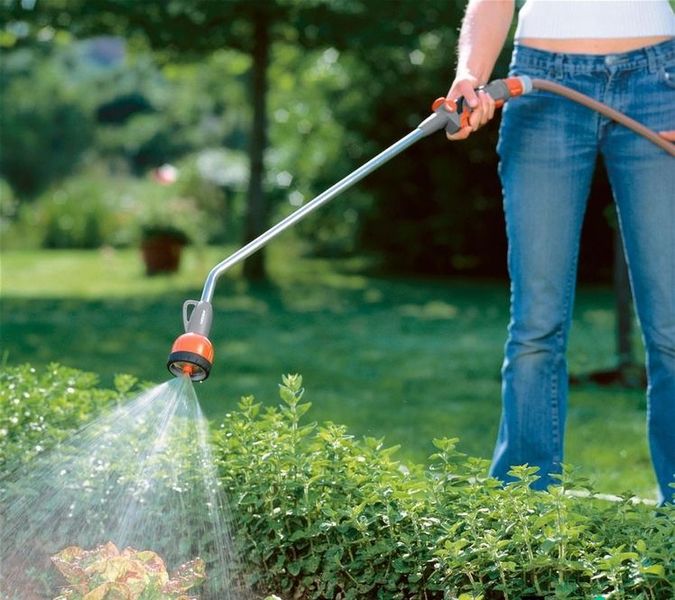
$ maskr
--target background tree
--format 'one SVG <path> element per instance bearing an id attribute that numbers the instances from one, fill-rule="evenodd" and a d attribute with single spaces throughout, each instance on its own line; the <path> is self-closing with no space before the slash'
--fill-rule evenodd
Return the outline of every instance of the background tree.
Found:
<path id="1" fill-rule="evenodd" d="M 435 0 L 229 0 L 224 2 L 176 0 L 171 2 L 122 0 L 6 0 L 3 4 L 1 43 L 12 47 L 13 59 L 51 29 L 54 38 L 66 33 L 74 39 L 106 34 L 123 37 L 135 52 L 148 46 L 166 72 L 208 70 L 215 84 L 203 93 L 223 121 L 235 113 L 240 123 L 219 138 L 248 149 L 249 171 L 245 218 L 241 218 L 244 242 L 262 233 L 272 217 L 292 207 L 274 201 L 286 196 L 294 207 L 323 190 L 400 137 L 427 115 L 430 100 L 446 92 L 454 71 L 456 36 L 465 1 L 440 3 Z M 441 133 L 420 143 L 299 226 L 299 230 L 315 251 L 331 255 L 354 251 L 376 253 L 384 270 L 417 274 L 503 277 L 505 273 L 505 242 L 495 146 L 498 125 L 496 121 L 463 144 L 448 144 Z M 180 136 L 193 124 L 186 120 L 177 125 L 182 98 L 151 114 L 136 117 L 116 131 L 97 127 L 94 134 L 99 148 L 133 147 L 133 162 L 140 171 L 163 159 L 175 159 L 196 146 Z M 612 239 L 603 214 L 610 191 L 596 185 L 586 224 L 579 276 L 584 281 L 611 280 Z M 82 156 L 93 135 L 85 127 L 59 141 L 59 151 L 46 155 L 63 164 L 43 181 L 61 178 L 77 161 L 63 161 L 63 156 Z M 45 140 L 55 117 L 35 126 L 10 107 L 4 129 L 18 140 L 11 152 L 43 130 Z M 40 163 L 30 154 L 23 174 L 9 163 L 10 154 L 5 151 L 2 172 L 18 172 L 11 185 L 23 192 L 40 181 Z M 253 279 L 265 276 L 264 253 L 257 253 L 246 264 L 245 275 Z M 248 85 L 248 100 L 242 101 L 233 85 L 214 94 L 220 67 L 223 82 L 237 80 Z M 215 60 L 226 49 L 245 59 L 237 73 L 225 68 L 229 60 Z M 505 76 L 507 47 L 495 70 L 495 76 Z M 3 86 L 4 97 L 18 98 L 14 84 Z M 129 98 L 122 93 L 106 110 Z M 223 93 L 238 96 L 229 103 Z M 271 138 L 274 152 L 267 152 Z M 330 75 L 316 75 L 322 69 Z"/>
<path id="2" fill-rule="evenodd" d="M 151 0 L 140 3 L 133 0 L 100 0 L 96 2 L 55 0 L 51 2 L 9 2 L 9 13 L 12 18 L 29 21 L 38 29 L 53 26 L 66 28 L 77 36 L 115 33 L 129 38 L 140 34 L 160 53 L 173 58 L 194 59 L 224 47 L 235 48 L 251 56 L 251 104 L 253 113 L 249 143 L 250 173 L 244 242 L 258 235 L 267 227 L 269 209 L 263 190 L 265 175 L 264 155 L 267 142 L 267 75 L 272 45 L 280 40 L 308 48 L 333 46 L 361 54 L 373 69 L 373 75 L 382 71 L 376 57 L 384 57 L 383 48 L 394 48 L 403 53 L 416 47 L 419 35 L 438 28 L 454 27 L 458 21 L 459 9 L 457 5 L 426 0 L 414 3 L 403 0 L 269 0 L 262 1 L 236 0 L 215 3 L 210 0 L 175 0 L 169 3 L 158 0 Z M 251 280 L 265 277 L 264 252 L 258 252 L 247 261 L 244 272 Z"/>
<path id="3" fill-rule="evenodd" d="M 75 100 L 79 98 L 86 86 L 82 81 L 73 81 L 66 87 L 62 83 L 76 57 L 64 47 L 59 54 L 47 53 L 43 47 L 37 45 L 3 56 L 0 71 L 0 140 L 2 147 L 0 154 L 0 170 L 18 195 L 32 197 L 42 191 L 53 182 L 71 173 L 92 142 L 95 122 L 91 115 L 92 103 L 88 96 L 84 102 Z"/>

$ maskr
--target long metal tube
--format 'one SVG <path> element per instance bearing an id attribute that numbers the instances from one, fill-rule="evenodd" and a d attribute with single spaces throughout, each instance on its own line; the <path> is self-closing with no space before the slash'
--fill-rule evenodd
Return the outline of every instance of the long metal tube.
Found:
<path id="1" fill-rule="evenodd" d="M 207 337 L 211 324 L 212 300 L 217 280 L 226 270 L 242 261 L 284 231 L 359 181 L 371 172 L 422 138 L 442 129 L 448 134 L 452 134 L 467 126 L 470 112 L 463 102 L 442 97 L 433 102 L 431 114 L 411 132 L 325 191 L 215 266 L 209 273 L 199 302 L 191 300 L 186 301 L 183 308 L 183 319 L 186 333 L 176 339 L 166 365 L 175 376 L 187 375 L 194 380 L 203 380 L 208 376 L 213 360 L 213 347 Z M 528 93 L 534 88 L 551 91 L 569 98 L 615 120 L 655 143 L 671 155 L 675 155 L 675 145 L 626 116 L 575 91 L 551 82 L 522 76 L 490 82 L 484 89 L 500 104 L 513 97 Z"/>
<path id="2" fill-rule="evenodd" d="M 310 213 L 328 202 L 336 196 L 355 184 L 371 172 L 422 138 L 429 134 L 429 130 L 420 126 L 370 160 L 341 180 L 259 236 L 248 243 L 218 264 L 210 271 L 204 285 L 201 301 L 208 302 L 212 301 L 216 282 L 221 275 L 230 268 L 243 260 Z"/>
<path id="3" fill-rule="evenodd" d="M 434 103 L 434 112 L 414 130 L 325 191 L 228 257 L 213 268 L 206 279 L 201 298 L 202 302 L 211 302 L 217 280 L 227 270 L 243 260 L 310 213 L 323 205 L 420 139 L 446 127 L 451 121 L 456 131 L 460 126 L 459 116 L 450 109 L 442 107 Z M 624 125 L 658 145 L 671 155 L 675 155 L 675 145 L 667 141 L 654 132 L 619 112 L 580 93 L 555 83 L 539 79 L 530 80 L 526 77 L 516 77 L 509 80 L 497 80 L 488 85 L 494 87 L 490 91 L 494 98 L 497 93 L 503 101 L 512 96 L 527 93 L 533 88 L 551 91 L 569 98 L 594 110 Z M 507 83 L 517 81 L 520 89 L 515 93 Z"/>

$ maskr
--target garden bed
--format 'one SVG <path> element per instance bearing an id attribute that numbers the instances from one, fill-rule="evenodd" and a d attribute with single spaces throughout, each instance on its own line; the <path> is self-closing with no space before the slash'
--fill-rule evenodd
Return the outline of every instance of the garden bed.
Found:
<path id="1" fill-rule="evenodd" d="M 305 421 L 310 405 L 303 401 L 302 378 L 288 375 L 280 388 L 282 402 L 277 409 L 264 409 L 251 398 L 244 398 L 212 436 L 220 483 L 229 494 L 242 577 L 255 593 L 275 592 L 283 598 L 405 598 L 444 599 L 607 598 L 671 600 L 674 588 L 675 520 L 672 506 L 660 509 L 633 502 L 630 494 L 620 495 L 618 503 L 569 495 L 568 490 L 584 490 L 593 495 L 593 487 L 571 468 L 566 468 L 559 485 L 541 493 L 528 489 L 536 474 L 533 468 L 519 467 L 512 471 L 518 481 L 505 487 L 486 476 L 486 462 L 457 453 L 455 439 L 434 439 L 437 450 L 426 465 L 403 465 L 395 459 L 396 449 L 387 447 L 381 439 L 355 439 L 343 426 L 327 423 L 320 425 Z M 129 393 L 127 384 L 120 393 L 99 389 L 91 376 L 56 366 L 42 374 L 25 367 L 5 369 L 0 376 L 0 458 L 14 465 L 33 460 L 37 443 L 45 449 Z M 40 432 L 30 423 L 40 423 Z"/>

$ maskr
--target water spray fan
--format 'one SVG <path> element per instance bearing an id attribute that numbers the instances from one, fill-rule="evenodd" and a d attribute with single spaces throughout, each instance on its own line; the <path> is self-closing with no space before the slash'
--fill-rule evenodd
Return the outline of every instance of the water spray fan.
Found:
<path id="1" fill-rule="evenodd" d="M 227 270 L 242 261 L 309 214 L 355 184 L 367 175 L 421 139 L 444 129 L 450 136 L 469 124 L 470 109 L 462 97 L 456 100 L 440 97 L 432 105 L 432 113 L 411 132 L 284 219 L 216 265 L 208 274 L 200 300 L 187 300 L 183 306 L 183 320 L 185 332 L 176 339 L 169 355 L 167 365 L 170 372 L 175 376 L 188 376 L 194 381 L 203 381 L 208 377 L 214 361 L 214 348 L 208 337 L 212 321 L 212 300 L 217 279 Z M 641 124 L 607 106 L 569 88 L 549 81 L 519 76 L 495 80 L 481 88 L 491 96 L 499 108 L 511 98 L 526 94 L 535 89 L 546 90 L 566 97 L 592 109 L 640 134 L 662 148 L 671 155 L 675 157 L 675 146 Z"/>

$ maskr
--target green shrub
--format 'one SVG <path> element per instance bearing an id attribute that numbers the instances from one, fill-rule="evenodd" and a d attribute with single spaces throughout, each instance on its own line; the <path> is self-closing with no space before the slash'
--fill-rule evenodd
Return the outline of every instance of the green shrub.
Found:
<path id="1" fill-rule="evenodd" d="M 53 364 L 44 369 L 35 369 L 29 365 L 0 369 L 0 462 L 5 473 L 32 460 L 38 455 L 68 437 L 107 408 L 115 405 L 136 382 L 130 376 L 120 376 L 116 379 L 117 391 L 100 389 L 97 375 Z"/>
<path id="2" fill-rule="evenodd" d="M 197 237 L 199 225 L 193 225 L 192 199 L 177 198 L 172 186 L 162 186 L 148 178 L 125 176 L 110 177 L 94 169 L 78 174 L 55 185 L 35 200 L 32 205 L 22 207 L 20 226 L 40 232 L 40 246 L 47 248 L 96 248 L 106 245 L 121 247 L 137 244 L 141 238 L 143 227 L 177 227 L 188 237 Z"/>
<path id="3" fill-rule="evenodd" d="M 213 436 L 220 479 L 230 497 L 239 556 L 246 558 L 246 578 L 259 593 L 276 592 L 283 598 L 409 598 L 474 600 L 539 598 L 664 600 L 672 598 L 675 584 L 675 516 L 672 505 L 659 509 L 632 502 L 629 493 L 619 503 L 593 499 L 591 485 L 567 466 L 558 485 L 547 492 L 532 491 L 528 485 L 537 475 L 531 467 L 519 467 L 512 470 L 518 481 L 505 487 L 485 476 L 486 462 L 457 453 L 454 440 L 434 440 L 437 450 L 426 467 L 406 467 L 394 459 L 395 451 L 376 439 L 356 440 L 341 425 L 302 423 L 310 405 L 304 402 L 301 377 L 287 376 L 280 389 L 282 405 L 264 410 L 251 398 L 244 398 Z M 0 370 L 0 458 L 20 465 L 35 457 L 41 447 L 62 439 L 117 400 L 134 383 L 128 378 L 119 378 L 120 392 L 97 389 L 95 376 L 53 365 L 44 372 L 25 367 Z M 589 491 L 591 498 L 568 495 L 570 489 Z M 120 458 L 129 469 L 133 462 L 127 455 Z"/>
<path id="4" fill-rule="evenodd" d="M 73 54 L 54 45 L 48 50 L 45 43 L 41 49 L 24 48 L 6 52 L 3 47 L 3 67 L 0 71 L 0 128 L 2 134 L 2 152 L 0 156 L 0 172 L 20 197 L 37 195 L 54 182 L 69 175 L 78 165 L 93 139 L 95 125 L 90 105 L 94 87 L 72 77 L 73 72 L 82 73 L 72 66 Z"/>
<path id="5" fill-rule="evenodd" d="M 86 175 L 73 177 L 54 187 L 37 200 L 37 213 L 42 233 L 41 245 L 46 248 L 79 248 L 90 249 L 116 242 L 122 225 L 124 212 L 117 207 L 123 204 L 123 199 L 113 197 L 109 190 L 102 180 L 96 177 Z M 122 237 L 122 242 L 130 242 Z M 117 243 L 113 245 L 126 245 Z"/>
<path id="6" fill-rule="evenodd" d="M 487 463 L 456 452 L 454 440 L 434 440 L 438 452 L 432 456 L 427 469 L 408 469 L 393 459 L 394 450 L 373 439 L 356 440 L 340 425 L 301 424 L 301 418 L 311 405 L 302 402 L 301 377 L 288 376 L 281 387 L 282 406 L 262 412 L 252 398 L 245 398 L 222 425 L 217 442 L 220 468 L 240 524 L 241 555 L 251 560 L 251 582 L 261 589 L 277 591 L 289 598 L 529 598 L 672 598 L 675 570 L 672 560 L 675 529 L 672 506 L 658 511 L 626 498 L 618 503 L 569 496 L 568 489 L 591 489 L 586 482 L 567 467 L 558 487 L 535 493 L 527 486 L 536 476 L 534 468 L 520 467 L 512 471 L 519 481 L 505 487 L 485 476 Z"/>
<path id="7" fill-rule="evenodd" d="M 127 175 L 111 176 L 95 166 L 54 184 L 30 203 L 22 202 L 17 210 L 10 197 L 0 205 L 0 232 L 7 232 L 12 238 L 4 245 L 18 247 L 71 248 L 98 248 L 102 246 L 126 247 L 138 244 L 146 230 L 175 230 L 193 243 L 203 243 L 222 236 L 225 223 L 223 215 L 225 203 L 223 191 L 215 185 L 201 178 L 193 164 L 193 159 L 186 159 L 177 182 L 171 185 L 161 185 L 150 176 L 138 177 Z M 12 210 L 19 213 L 11 219 L 3 215 Z M 0 184 L 0 195 L 4 190 Z"/>
<path id="8" fill-rule="evenodd" d="M 0 232 L 4 232 L 7 225 L 16 215 L 18 202 L 12 188 L 6 180 L 0 177 Z"/>

